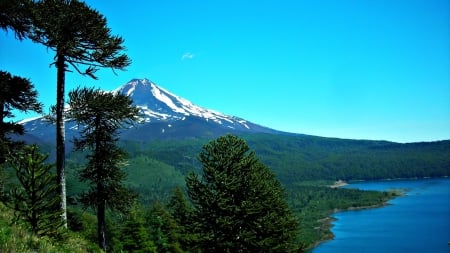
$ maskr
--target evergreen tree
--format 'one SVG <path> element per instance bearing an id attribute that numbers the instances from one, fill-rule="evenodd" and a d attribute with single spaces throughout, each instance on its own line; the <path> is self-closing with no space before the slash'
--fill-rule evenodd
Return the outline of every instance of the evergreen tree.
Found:
<path id="1" fill-rule="evenodd" d="M 6 154 L 15 152 L 21 146 L 21 142 L 13 141 L 9 138 L 8 134 L 23 134 L 24 130 L 23 125 L 11 121 L 7 122 L 6 119 L 14 117 L 13 110 L 17 110 L 25 112 L 28 111 L 42 112 L 42 105 L 37 100 L 37 92 L 34 88 L 32 83 L 27 79 L 16 76 L 13 76 L 9 73 L 4 71 L 0 71 L 0 198 L 2 198 L 4 193 L 5 174 L 3 170 Z"/>
<path id="2" fill-rule="evenodd" d="M 147 216 L 147 225 L 149 228 L 150 239 L 154 242 L 158 253 L 172 252 L 175 253 L 182 253 L 183 251 L 179 242 L 180 238 L 179 230 L 179 226 L 163 204 L 156 202 L 158 203 L 153 204 Z"/>
<path id="3" fill-rule="evenodd" d="M 128 214 L 121 227 L 120 239 L 122 246 L 122 250 L 126 252 L 132 252 L 136 253 L 143 252 L 157 252 L 154 243 L 150 240 L 149 233 L 145 226 L 145 216 L 144 211 L 137 203 Z"/>
<path id="4" fill-rule="evenodd" d="M 132 105 L 131 99 L 124 95 L 104 92 L 98 89 L 86 88 L 78 88 L 73 91 L 69 92 L 69 109 L 67 113 L 68 118 L 76 120 L 80 126 L 80 138 L 74 141 L 76 151 L 86 149 L 91 150 L 87 156 L 88 162 L 86 167 L 80 173 L 80 177 L 81 181 L 90 183 L 90 187 L 89 191 L 82 194 L 80 198 L 81 202 L 86 206 L 94 208 L 97 212 L 98 228 L 98 239 L 99 245 L 102 249 L 106 249 L 105 224 L 105 211 L 107 207 L 124 213 L 134 202 L 136 195 L 123 185 L 126 175 L 122 168 L 125 164 L 126 153 L 122 149 L 117 146 L 118 134 L 119 129 L 134 122 L 138 113 L 138 109 Z"/>
<path id="5" fill-rule="evenodd" d="M 255 153 L 250 151 L 245 141 L 234 136 L 228 135 L 219 138 L 204 146 L 199 156 L 199 160 L 202 164 L 202 176 L 192 173 L 185 178 L 189 196 L 194 206 L 193 220 L 195 221 L 196 232 L 199 233 L 199 248 L 205 252 L 289 252 L 295 249 L 292 242 L 296 238 L 298 223 L 285 201 L 283 189 L 279 182 L 266 166 L 255 157 Z"/>
<path id="6" fill-rule="evenodd" d="M 0 71 L 0 164 L 4 162 L 4 158 L 3 155 L 7 153 L 8 148 L 11 141 L 6 134 L 23 134 L 24 130 L 23 126 L 20 124 L 12 122 L 4 122 L 8 118 L 13 118 L 14 116 L 12 111 L 17 110 L 25 112 L 28 111 L 34 111 L 40 113 L 42 112 L 42 104 L 37 101 L 37 92 L 34 88 L 33 84 L 27 79 L 17 76 L 13 76 L 9 73 L 4 71 Z"/>
<path id="7" fill-rule="evenodd" d="M 58 207 L 59 198 L 57 193 L 56 176 L 51 173 L 52 165 L 44 163 L 48 156 L 40 153 L 38 146 L 28 146 L 22 151 L 10 157 L 8 162 L 16 172 L 20 186 L 11 190 L 11 194 L 12 202 L 10 203 L 15 211 L 16 218 L 22 218 L 30 224 L 33 233 L 40 236 L 46 235 L 55 236 L 58 232 L 58 228 L 64 225 L 59 221 L 60 211 Z"/>
<path id="8" fill-rule="evenodd" d="M 32 19 L 32 28 L 29 36 L 33 41 L 41 44 L 54 51 L 55 55 L 53 64 L 57 68 L 56 128 L 56 164 L 59 188 L 61 199 L 62 218 L 67 224 L 66 203 L 65 162 L 65 134 L 64 115 L 65 73 L 71 67 L 80 74 L 89 76 L 96 79 L 95 72 L 100 68 L 123 69 L 131 63 L 126 55 L 120 53 L 124 50 L 122 37 L 113 36 L 107 25 L 106 18 L 97 11 L 91 8 L 84 2 L 76 0 L 40 0 L 34 5 Z M 86 66 L 85 71 L 80 68 Z"/>
<path id="9" fill-rule="evenodd" d="M 192 217 L 192 208 L 188 202 L 185 195 L 183 191 L 180 187 L 176 187 L 173 192 L 167 206 L 169 212 L 172 217 L 177 224 L 176 229 L 176 234 L 179 235 L 177 239 L 182 249 L 191 249 L 198 239 L 197 239 L 195 234 L 191 233 Z"/>
<path id="10" fill-rule="evenodd" d="M 188 204 L 187 200 L 183 191 L 180 187 L 176 187 L 173 191 L 170 199 L 168 205 L 167 205 L 170 213 L 179 225 L 184 226 L 188 225 L 190 223 L 189 221 L 192 210 L 191 206 Z"/>
<path id="11" fill-rule="evenodd" d="M 7 31 L 10 29 L 14 31 L 16 38 L 21 40 L 26 37 L 31 27 L 32 23 L 31 18 L 31 13 L 32 7 L 33 2 L 29 0 L 0 0 L 0 29 Z"/>

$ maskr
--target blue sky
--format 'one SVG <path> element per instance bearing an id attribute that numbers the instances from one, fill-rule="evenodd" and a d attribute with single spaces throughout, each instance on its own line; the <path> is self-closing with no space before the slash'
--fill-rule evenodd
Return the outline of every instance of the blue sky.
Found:
<path id="1" fill-rule="evenodd" d="M 428 141 L 450 139 L 449 20 L 449 2 L 445 0 L 345 0 L 341 1 L 265 0 L 218 0 L 214 1 L 156 0 L 116 1 L 88 0 L 88 4 L 106 16 L 113 34 L 122 36 L 133 64 L 124 72 L 118 71 L 116 76 L 110 69 L 100 70 L 98 82 L 74 73 L 67 73 L 66 88 L 70 90 L 78 85 L 93 86 L 111 90 L 134 78 L 147 78 L 170 91 L 191 101 L 196 104 L 279 130 L 323 136 L 358 139 L 387 140 L 401 142 Z M 39 91 L 40 100 L 47 106 L 55 103 L 56 70 L 49 66 L 53 58 L 53 52 L 29 41 L 18 42 L 12 34 L 0 31 L 0 69 L 31 79 Z M 17 119 L 33 115 L 18 115 Z"/>

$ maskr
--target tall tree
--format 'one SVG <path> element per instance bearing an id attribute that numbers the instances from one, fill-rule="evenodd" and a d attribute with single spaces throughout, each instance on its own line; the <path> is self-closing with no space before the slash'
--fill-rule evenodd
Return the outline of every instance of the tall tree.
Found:
<path id="1" fill-rule="evenodd" d="M 5 155 L 14 143 L 7 135 L 10 134 L 23 134 L 24 130 L 22 125 L 11 121 L 6 122 L 6 118 L 14 118 L 13 110 L 17 110 L 25 112 L 28 111 L 34 111 L 40 113 L 42 112 L 42 104 L 37 101 L 37 92 L 34 88 L 33 84 L 27 79 L 20 77 L 11 75 L 10 72 L 0 71 L 0 165 L 5 161 Z"/>
<path id="2" fill-rule="evenodd" d="M 56 162 L 58 182 L 60 188 L 62 215 L 63 220 L 67 221 L 66 208 L 65 161 L 65 127 L 64 123 L 65 83 L 65 74 L 71 67 L 80 74 L 89 76 L 96 79 L 95 72 L 100 68 L 123 69 L 132 62 L 125 54 L 121 53 L 124 49 L 123 43 L 124 41 L 121 37 L 111 35 L 110 28 L 107 27 L 107 21 L 105 17 L 97 11 L 89 7 L 86 3 L 75 0 L 40 0 L 35 4 L 33 14 L 32 29 L 29 37 L 35 42 L 40 43 L 55 52 L 54 62 L 57 72 L 56 125 Z M 80 69 L 84 66 L 86 69 Z"/>
<path id="3" fill-rule="evenodd" d="M 107 207 L 123 212 L 132 204 L 136 197 L 132 192 L 123 185 L 126 175 L 122 168 L 125 164 L 125 158 L 126 154 L 122 149 L 117 146 L 118 136 L 119 129 L 134 123 L 138 113 L 138 108 L 132 105 L 132 100 L 128 97 L 122 94 L 107 93 L 98 89 L 88 88 L 77 88 L 69 93 L 69 103 L 68 118 L 76 120 L 80 125 L 81 130 L 80 138 L 75 140 L 75 150 L 82 150 L 86 149 L 91 150 L 87 156 L 88 162 L 87 166 L 80 173 L 80 180 L 90 183 L 90 190 L 82 194 L 80 199 L 83 204 L 97 210 L 98 230 L 98 239 L 99 245 L 102 249 L 106 249 L 105 226 L 105 211 Z"/>
<path id="4" fill-rule="evenodd" d="M 199 246 L 203 252 L 289 252 L 295 249 L 293 241 L 297 235 L 298 221 L 293 215 L 284 198 L 284 191 L 279 182 L 266 166 L 255 158 L 255 153 L 250 151 L 245 141 L 235 136 L 229 135 L 218 138 L 204 146 L 199 156 L 202 166 L 202 176 L 192 173 L 185 178 L 189 196 L 194 206 L 193 218 L 200 241 Z"/>
<path id="5" fill-rule="evenodd" d="M 13 201 L 10 204 L 15 211 L 16 218 L 22 218 L 30 224 L 33 233 L 40 236 L 47 235 L 54 236 L 58 234 L 58 230 L 63 224 L 59 218 L 61 210 L 58 207 L 59 197 L 57 193 L 56 176 L 51 172 L 53 165 L 44 163 L 49 156 L 40 153 L 38 146 L 27 146 L 21 152 L 9 157 L 8 162 L 15 170 L 20 186 L 11 190 L 11 197 Z"/>

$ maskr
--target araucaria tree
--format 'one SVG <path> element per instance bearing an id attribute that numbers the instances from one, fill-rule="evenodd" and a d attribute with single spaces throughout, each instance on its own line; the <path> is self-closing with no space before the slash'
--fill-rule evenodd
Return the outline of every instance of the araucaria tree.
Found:
<path id="1" fill-rule="evenodd" d="M 284 197 L 284 191 L 279 182 L 266 166 L 257 159 L 244 140 L 232 135 L 228 135 L 219 138 L 204 146 L 199 156 L 202 166 L 203 173 L 201 177 L 193 173 L 187 176 L 186 183 L 189 196 L 194 206 L 193 220 L 200 239 L 199 247 L 202 252 L 292 252 L 296 247 L 292 244 L 297 235 L 298 221 L 289 209 Z"/>
<path id="2" fill-rule="evenodd" d="M 80 138 L 74 141 L 76 150 L 89 150 L 87 157 L 88 161 L 87 166 L 80 173 L 80 180 L 89 183 L 90 187 L 89 191 L 83 193 L 80 198 L 81 201 L 85 206 L 94 208 L 97 212 L 98 228 L 98 241 L 99 245 L 102 249 L 106 249 L 105 226 L 105 211 L 107 207 L 111 209 L 123 212 L 129 208 L 135 200 L 136 195 L 122 184 L 127 175 L 122 168 L 125 164 L 125 158 L 126 154 L 122 149 L 117 146 L 118 137 L 118 131 L 126 126 L 134 123 L 138 114 L 138 108 L 132 105 L 131 99 L 124 95 L 104 92 L 98 89 L 86 88 L 77 88 L 69 93 L 69 109 L 67 113 L 68 118 L 76 120 L 79 123 L 81 130 Z"/>
<path id="3" fill-rule="evenodd" d="M 25 38 L 31 27 L 31 13 L 33 4 L 33 0 L 0 0 L 0 29 L 6 30 L 13 30 L 17 38 L 21 40 Z"/>
<path id="4" fill-rule="evenodd" d="M 53 65 L 57 68 L 56 129 L 56 162 L 59 190 L 61 197 L 61 207 L 63 211 L 62 220 L 67 221 L 66 209 L 65 164 L 65 129 L 63 115 L 65 99 L 65 73 L 71 68 L 81 74 L 96 78 L 95 73 L 99 68 L 123 69 L 131 63 L 128 57 L 120 52 L 124 50 L 122 37 L 113 36 L 107 25 L 106 18 L 97 11 L 91 8 L 84 2 L 73 0 L 40 0 L 33 5 L 32 26 L 29 36 L 33 41 L 42 44 L 55 52 Z"/>
<path id="5" fill-rule="evenodd" d="M 58 234 L 58 230 L 63 224 L 59 218 L 61 210 L 58 207 L 59 197 L 57 193 L 56 176 L 52 173 L 53 165 L 44 163 L 48 156 L 40 153 L 38 146 L 26 146 L 23 150 L 8 158 L 8 162 L 15 171 L 20 185 L 11 190 L 11 194 L 12 202 L 8 203 L 14 210 L 17 219 L 21 218 L 29 223 L 34 234 L 41 236 L 45 235 L 54 236 Z"/>
<path id="6" fill-rule="evenodd" d="M 8 136 L 8 134 L 23 134 L 23 126 L 12 121 L 6 122 L 7 118 L 13 118 L 14 116 L 12 111 L 17 110 L 25 112 L 28 111 L 34 111 L 40 113 L 42 112 L 42 106 L 37 99 L 37 92 L 34 88 L 33 84 L 27 79 L 20 77 L 11 75 L 10 73 L 4 71 L 0 71 L 0 165 L 4 162 L 5 156 L 9 151 L 14 143 L 11 140 Z"/>

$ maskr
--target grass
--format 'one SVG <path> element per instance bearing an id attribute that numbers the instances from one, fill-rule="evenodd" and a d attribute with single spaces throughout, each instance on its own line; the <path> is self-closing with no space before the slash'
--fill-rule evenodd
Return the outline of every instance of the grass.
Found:
<path id="1" fill-rule="evenodd" d="M 58 240 L 46 237 L 38 237 L 34 235 L 27 229 L 26 224 L 17 223 L 15 224 L 10 224 L 14 217 L 13 211 L 7 208 L 4 204 L 0 203 L 0 252 L 5 253 L 35 253 L 39 252 L 52 253 L 58 253 L 62 252 L 73 253 L 98 252 L 103 252 L 94 244 L 87 241 L 79 234 L 68 231 L 64 234 L 62 239 Z"/>

